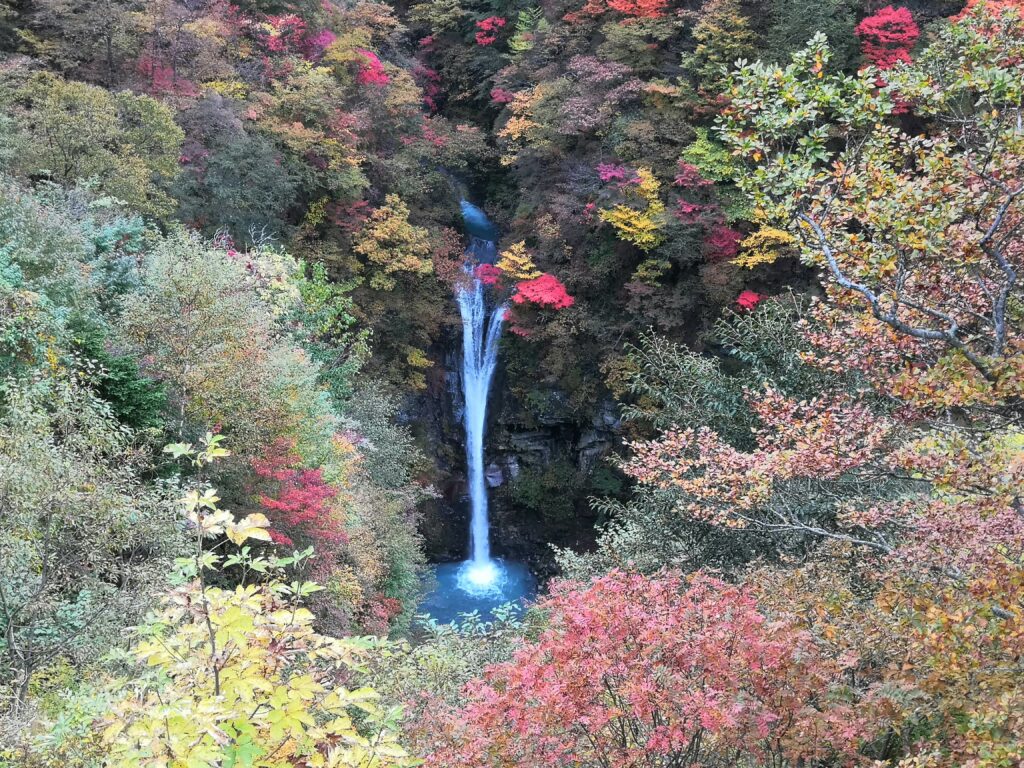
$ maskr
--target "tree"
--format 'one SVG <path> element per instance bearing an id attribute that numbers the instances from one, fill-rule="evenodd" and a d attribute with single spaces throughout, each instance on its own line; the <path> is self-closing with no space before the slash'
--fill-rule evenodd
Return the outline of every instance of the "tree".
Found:
<path id="1" fill-rule="evenodd" d="M 505 27 L 507 21 L 504 17 L 492 16 L 476 22 L 477 31 L 474 38 L 477 45 L 482 46 L 487 46 L 492 44 L 497 40 L 497 36 L 500 30 Z"/>
<path id="2" fill-rule="evenodd" d="M 1023 471 L 1013 452 L 1020 439 L 1016 431 L 997 431 L 991 437 L 949 426 L 927 430 L 891 420 L 874 414 L 869 406 L 839 395 L 799 402 L 769 391 L 750 400 L 759 422 L 754 431 L 758 443 L 753 451 L 737 450 L 709 428 L 668 429 L 655 440 L 635 442 L 624 471 L 646 486 L 675 493 L 675 510 L 684 516 L 722 528 L 760 531 L 778 537 L 780 546 L 793 545 L 799 537 L 846 542 L 884 557 L 896 557 L 915 580 L 935 571 L 953 578 L 986 573 L 1000 566 L 1024 537 L 1024 523 L 1015 510 L 1017 502 L 1010 486 Z"/>
<path id="3" fill-rule="evenodd" d="M 46 42 L 39 41 L 38 53 L 60 71 L 88 80 L 99 81 L 111 89 L 121 80 L 125 60 L 138 43 L 131 5 L 121 0 L 45 0 L 34 5 L 29 19 L 32 31 Z"/>
<path id="4" fill-rule="evenodd" d="M 92 659 L 118 638 L 123 627 L 144 612 L 160 575 L 181 550 L 179 515 L 160 488 L 142 480 L 148 469 L 144 451 L 134 444 L 134 433 L 116 422 L 107 405 L 65 373 L 28 387 L 6 387 L 0 431 L 0 547 L 4 554 L 0 568 L 0 647 L 6 668 L 0 675 L 11 682 L 16 693 L 15 708 L 25 705 L 34 673 L 59 658 Z"/>
<path id="5" fill-rule="evenodd" d="M 624 363 L 608 378 L 608 386 L 621 401 L 620 410 L 628 435 L 689 431 L 714 433 L 719 448 L 747 456 L 757 445 L 758 418 L 751 395 L 768 386 L 796 401 L 857 389 L 855 383 L 821 370 L 806 359 L 813 349 L 797 325 L 809 308 L 807 300 L 777 297 L 764 300 L 751 312 L 726 310 L 708 335 L 708 343 L 719 354 L 700 353 L 652 332 L 641 334 L 637 343 L 626 345 Z M 732 572 L 750 561 L 814 548 L 818 538 L 805 531 L 769 532 L 756 525 L 738 527 L 714 525 L 686 511 L 691 503 L 703 505 L 672 482 L 640 482 L 628 498 L 598 498 L 591 502 L 603 523 L 593 553 L 558 552 L 558 561 L 573 578 L 589 577 L 617 567 L 652 573 L 665 566 L 693 570 L 705 568 Z M 830 483 L 811 477 L 771 485 L 779 497 L 765 504 L 767 522 L 780 510 L 805 526 L 810 521 L 830 523 L 834 518 L 837 499 L 867 487 L 881 499 L 893 493 L 895 488 L 875 475 L 862 485 L 853 477 Z M 685 458 L 669 450 L 663 456 L 681 467 Z M 676 476 L 679 481 L 695 479 L 692 472 Z M 642 446 L 656 445 L 656 440 L 644 440 Z"/>
<path id="6" fill-rule="evenodd" d="M 109 340 L 96 327 L 76 331 L 76 351 L 94 363 L 98 370 L 91 378 L 91 382 L 99 396 L 110 405 L 113 415 L 121 422 L 136 430 L 157 429 L 163 426 L 167 408 L 167 398 L 163 388 L 141 374 L 138 362 L 129 355 L 112 354 L 106 347 Z"/>
<path id="7" fill-rule="evenodd" d="M 324 481 L 322 468 L 302 468 L 302 459 L 287 442 L 280 440 L 267 449 L 265 456 L 253 462 L 257 477 L 274 486 L 273 490 L 259 496 L 259 503 L 264 510 L 270 513 L 271 526 L 269 530 L 276 543 L 291 547 L 317 543 L 329 549 L 347 540 L 343 523 L 333 504 L 340 491 Z"/>
<path id="8" fill-rule="evenodd" d="M 754 35 L 750 27 L 750 21 L 742 12 L 739 0 L 706 0 L 694 16 L 696 21 L 692 33 L 696 46 L 692 54 L 683 57 L 683 64 L 696 78 L 700 88 L 710 96 L 717 96 L 726 81 L 727 72 L 739 60 L 754 58 Z"/>
<path id="9" fill-rule="evenodd" d="M 633 204 L 619 203 L 612 207 L 600 210 L 599 215 L 601 219 L 614 227 L 620 239 L 633 244 L 642 251 L 648 251 L 662 243 L 665 237 L 661 232 L 663 225 L 661 217 L 666 208 L 660 197 L 660 183 L 649 168 L 639 168 L 631 178 L 626 180 L 621 187 L 625 196 Z M 643 205 L 643 210 L 638 210 L 633 206 L 637 203 Z"/>
<path id="10" fill-rule="evenodd" d="M 299 340 L 315 362 L 320 365 L 320 377 L 331 393 L 337 407 L 341 410 L 350 398 L 357 383 L 357 376 L 369 357 L 370 330 L 359 325 L 356 315 L 358 310 L 352 297 L 355 281 L 340 283 L 329 279 L 324 264 L 315 264 L 305 268 L 305 273 L 295 277 L 302 301 L 293 309 L 299 328 Z"/>
<path id="11" fill-rule="evenodd" d="M 970 765 L 991 768 L 1024 760 L 1024 745 L 1018 735 L 1024 730 L 1024 661 L 1024 563 L 1019 558 L 1002 563 L 984 575 L 956 583 L 906 585 L 895 581 L 880 594 L 877 601 L 902 637 L 902 653 L 896 657 L 891 677 L 877 687 L 882 690 L 896 686 L 910 695 L 878 697 L 878 713 L 871 712 L 883 722 L 888 719 L 903 733 L 923 733 L 922 741 L 907 747 L 916 756 L 905 762 L 917 766 Z"/>
<path id="12" fill-rule="evenodd" d="M 498 260 L 494 266 L 502 273 L 516 280 L 533 280 L 539 278 L 542 274 L 535 265 L 525 245 L 525 241 L 521 241 L 510 246 L 499 254 Z"/>
<path id="13" fill-rule="evenodd" d="M 4 239 L 5 247 L 0 257 L 0 286 L 6 292 L 23 291 L 33 293 L 33 302 L 41 309 L 73 308 L 85 314 L 94 314 L 96 303 L 95 289 L 84 278 L 82 265 L 95 258 L 95 250 L 83 231 L 58 205 L 50 205 L 7 176 L 0 180 L 0 236 Z"/>
<path id="14" fill-rule="evenodd" d="M 19 132 L 16 139 L 21 149 L 15 167 L 27 175 L 46 175 L 60 183 L 71 184 L 92 180 L 106 193 L 122 200 L 135 210 L 159 216 L 169 214 L 173 205 L 165 189 L 175 175 L 183 133 L 175 123 L 171 109 L 151 98 L 124 92 L 113 94 L 101 88 L 60 78 L 48 73 L 40 73 L 32 76 L 9 97 Z"/>
<path id="15" fill-rule="evenodd" d="M 773 0 L 770 5 L 772 16 L 772 25 L 768 32 L 770 54 L 778 61 L 787 61 L 792 53 L 802 48 L 818 32 L 825 34 L 833 54 L 834 65 L 841 70 L 847 69 L 853 60 L 856 49 L 854 32 L 858 5 L 850 0 Z"/>
<path id="16" fill-rule="evenodd" d="M 374 334 L 378 354 L 385 360 L 389 378 L 415 390 L 426 389 L 425 373 L 433 364 L 425 351 L 436 337 L 441 321 L 443 295 L 437 289 L 433 259 L 435 244 L 429 229 L 410 223 L 410 208 L 398 195 L 388 194 L 384 203 L 373 212 L 354 239 L 353 251 L 365 260 L 354 265 L 354 273 L 367 275 L 366 287 L 356 297 Z"/>
<path id="17" fill-rule="evenodd" d="M 865 59 L 879 70 L 889 70 L 902 63 L 909 63 L 911 59 L 911 50 L 920 35 L 920 31 L 909 10 L 904 7 L 897 8 L 887 6 L 876 13 L 863 19 L 856 27 L 855 32 L 862 41 L 863 51 Z"/>
<path id="18" fill-rule="evenodd" d="M 409 208 L 398 195 L 391 194 L 386 197 L 384 206 L 376 209 L 358 236 L 354 248 L 355 252 L 365 257 L 373 269 L 370 279 L 370 286 L 383 290 L 393 290 L 397 285 L 396 275 L 407 276 L 424 276 L 433 273 L 433 265 L 429 257 L 431 250 L 428 231 L 409 222 Z"/>
<path id="19" fill-rule="evenodd" d="M 512 302 L 516 304 L 524 304 L 529 302 L 543 308 L 562 309 L 572 306 L 574 302 L 573 297 L 567 294 L 565 287 L 555 276 L 548 274 L 544 274 L 534 279 L 522 281 L 516 284 L 516 291 L 512 297 Z"/>
<path id="20" fill-rule="evenodd" d="M 17 43 L 19 30 L 14 23 L 17 18 L 17 11 L 12 0 L 3 0 L 0 3 L 0 20 L 5 22 L 0 30 L 0 48 L 6 51 L 14 49 Z"/>
<path id="21" fill-rule="evenodd" d="M 743 310 L 749 311 L 754 309 L 764 298 L 762 295 L 750 290 L 744 290 L 737 296 L 736 304 Z"/>
<path id="22" fill-rule="evenodd" d="M 758 447 L 750 452 L 737 450 L 707 427 L 668 430 L 655 440 L 632 443 L 633 453 L 624 470 L 639 481 L 663 490 L 674 489 L 681 493 L 676 506 L 680 512 L 715 525 L 738 528 L 759 527 L 769 531 L 801 532 L 846 539 L 888 550 L 886 544 L 859 540 L 855 534 L 844 534 L 829 528 L 838 510 L 828 503 L 820 506 L 812 501 L 853 496 L 877 483 L 873 465 L 889 434 L 892 425 L 874 416 L 866 406 L 838 397 L 797 402 L 770 390 L 748 399 L 761 424 L 754 430 Z"/>
<path id="23" fill-rule="evenodd" d="M 179 202 L 178 214 L 185 221 L 211 234 L 224 229 L 240 244 L 264 235 L 281 235 L 285 233 L 288 214 L 295 204 L 298 178 L 287 161 L 266 137 L 243 134 L 238 137 L 220 137 L 206 150 L 198 150 L 194 156 L 183 155 L 184 163 L 173 190 Z"/>
<path id="24" fill-rule="evenodd" d="M 358 82 L 364 85 L 371 85 L 382 87 L 386 85 L 390 82 L 390 78 L 385 71 L 382 63 L 376 54 L 367 50 L 360 50 L 356 52 L 363 58 L 359 65 L 359 70 L 356 78 Z"/>
<path id="25" fill-rule="evenodd" d="M 968 0 L 965 7 L 955 18 L 960 19 L 973 13 L 977 12 L 978 6 L 985 5 L 990 11 L 994 11 L 998 14 L 1008 8 L 1015 9 L 1024 15 L 1024 5 L 1022 5 L 1021 0 Z"/>
<path id="26" fill-rule="evenodd" d="M 241 763 L 266 768 L 299 759 L 321 766 L 407 766 L 413 764 L 398 742 L 397 725 L 401 711 L 378 706 L 376 692 L 368 688 L 347 688 L 343 675 L 363 658 L 367 648 L 357 640 L 340 640 L 315 633 L 312 615 L 300 602 L 319 588 L 310 582 L 243 584 L 231 590 L 210 586 L 207 580 L 225 565 L 247 563 L 264 572 L 277 572 L 286 560 L 218 554 L 226 541 L 239 546 L 250 540 L 269 540 L 265 517 L 256 513 L 241 520 L 217 506 L 218 497 L 212 488 L 191 489 L 180 502 L 196 533 L 192 559 L 185 559 L 181 575 L 189 580 L 165 596 L 161 609 L 137 630 L 140 640 L 132 655 L 149 669 L 128 683 L 111 687 L 114 700 L 103 734 L 109 764 L 123 768 L 166 765 L 219 766 Z M 227 453 L 210 434 L 198 452 L 190 443 L 168 446 L 169 451 L 203 465 Z M 210 549 L 204 540 L 222 541 Z"/>
<path id="27" fill-rule="evenodd" d="M 296 342 L 279 333 L 271 297 L 259 290 L 258 252 L 246 256 L 214 246 L 193 235 L 177 233 L 162 242 L 143 260 L 140 290 L 127 298 L 119 326 L 143 362 L 143 372 L 166 386 L 177 433 L 185 438 L 214 424 L 232 438 L 239 462 L 246 463 L 279 437 L 295 439 L 305 457 L 325 457 L 337 422 L 326 393 L 319 388 L 318 368 Z"/>
<path id="28" fill-rule="evenodd" d="M 590 0 L 578 11 L 569 13 L 564 16 L 564 20 L 574 23 L 582 19 L 599 16 L 612 11 L 632 19 L 646 19 L 659 18 L 665 15 L 665 11 L 668 4 L 667 0 Z"/>
<path id="29" fill-rule="evenodd" d="M 870 69 L 853 76 L 826 74 L 830 53 L 820 36 L 783 70 L 758 64 L 743 66 L 733 78 L 732 104 L 721 120 L 722 135 L 753 170 L 738 180 L 760 209 L 760 219 L 798 238 L 804 262 L 824 268 L 830 302 L 819 310 L 828 333 L 815 336 L 833 365 L 861 368 L 878 384 L 904 398 L 938 406 L 992 401 L 1019 393 L 1022 339 L 1011 307 L 1020 295 L 1022 200 L 1022 138 L 1016 118 L 1024 104 L 1021 82 L 1024 23 L 1015 11 L 992 20 L 982 8 L 945 28 L 914 65 L 887 72 L 889 86 L 880 90 Z M 912 104 L 932 128 L 930 135 L 908 136 L 885 118 L 894 110 L 893 92 Z M 993 23 L 1001 29 L 997 38 L 986 31 Z"/>
<path id="30" fill-rule="evenodd" d="M 548 31 L 551 26 L 545 17 L 543 9 L 538 6 L 521 9 L 516 17 L 513 33 L 508 42 L 508 49 L 513 57 L 521 56 L 531 50 L 534 46 L 538 35 Z"/>
<path id="31" fill-rule="evenodd" d="M 839 667 L 818 654 L 812 636 L 783 620 L 768 621 L 747 591 L 700 574 L 688 581 L 669 571 L 650 577 L 614 571 L 587 584 L 558 582 L 538 607 L 547 614 L 547 625 L 536 640 L 525 642 L 510 661 L 489 667 L 482 679 L 468 686 L 468 703 L 450 713 L 442 725 L 452 742 L 428 757 L 429 765 L 522 766 L 565 764 L 584 766 L 687 766 L 748 759 L 790 766 L 854 749 L 858 734 L 845 706 L 831 696 L 840 692 Z"/>

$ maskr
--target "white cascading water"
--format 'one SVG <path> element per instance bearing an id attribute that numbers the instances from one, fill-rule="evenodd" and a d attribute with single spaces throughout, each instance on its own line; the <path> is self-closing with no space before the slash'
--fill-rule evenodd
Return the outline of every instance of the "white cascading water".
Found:
<path id="1" fill-rule="evenodd" d="M 464 569 L 464 588 L 468 591 L 485 591 L 500 587 L 501 568 L 490 556 L 487 488 L 484 475 L 484 441 L 488 396 L 496 365 L 505 306 L 501 304 L 488 312 L 485 287 L 474 275 L 456 290 L 463 326 L 462 388 L 464 395 L 464 417 L 471 516 L 470 541 L 470 558 Z M 467 272 L 476 264 L 493 262 L 495 253 L 495 242 L 474 236 L 467 252 Z M 463 204 L 467 220 L 476 212 L 490 226 L 480 209 Z"/>
<path id="2" fill-rule="evenodd" d="M 433 567 L 435 584 L 420 604 L 421 611 L 440 623 L 461 621 L 470 612 L 486 621 L 495 617 L 494 610 L 503 605 L 513 609 L 535 595 L 536 581 L 526 564 L 512 560 L 492 558 L 490 554 L 487 485 L 484 470 L 484 445 L 488 396 L 496 366 L 506 305 L 493 306 L 499 294 L 475 278 L 474 269 L 479 264 L 493 264 L 496 258 L 497 231 L 482 210 L 467 201 L 461 201 L 466 233 L 472 238 L 466 253 L 466 279 L 455 292 L 463 323 L 462 389 L 464 396 L 463 421 L 465 430 L 471 518 L 469 559 L 459 562 L 442 562 Z"/>

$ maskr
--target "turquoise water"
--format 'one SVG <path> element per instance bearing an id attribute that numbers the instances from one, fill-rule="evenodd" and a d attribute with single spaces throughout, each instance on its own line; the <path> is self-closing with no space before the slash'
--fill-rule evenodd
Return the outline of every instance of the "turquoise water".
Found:
<path id="1" fill-rule="evenodd" d="M 460 203 L 465 232 L 471 236 L 486 241 L 497 242 L 499 234 L 497 227 L 490 221 L 481 208 L 463 199 Z"/>
<path id="2" fill-rule="evenodd" d="M 536 597 L 537 581 L 524 564 L 500 559 L 493 559 L 488 562 L 493 568 L 493 572 L 475 572 L 473 561 L 440 564 L 434 567 L 433 575 L 437 586 L 424 598 L 417 612 L 429 614 L 436 622 L 444 624 L 457 621 L 460 615 L 476 611 L 484 621 L 493 619 L 493 609 L 507 603 L 515 603 L 519 605 Z"/>

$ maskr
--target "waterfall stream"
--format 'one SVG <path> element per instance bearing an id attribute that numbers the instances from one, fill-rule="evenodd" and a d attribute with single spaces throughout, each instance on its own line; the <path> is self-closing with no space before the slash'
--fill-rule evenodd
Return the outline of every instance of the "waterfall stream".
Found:
<path id="1" fill-rule="evenodd" d="M 465 399 L 463 422 L 465 430 L 469 492 L 471 511 L 470 544 L 471 561 L 479 568 L 486 568 L 491 562 L 490 553 L 487 491 L 484 476 L 484 439 L 488 397 L 497 359 L 502 323 L 505 307 L 501 304 L 488 313 L 484 285 L 474 277 L 471 284 L 460 287 L 456 295 L 463 323 L 462 387 Z"/>
<path id="2" fill-rule="evenodd" d="M 487 488 L 484 476 L 484 440 L 489 392 L 496 365 L 505 307 L 499 303 L 488 311 L 488 297 L 484 284 L 472 274 L 475 266 L 495 261 L 497 231 L 481 209 L 464 200 L 461 204 L 466 230 L 471 236 L 471 243 L 466 252 L 466 267 L 471 279 L 455 290 L 462 320 L 463 332 L 462 388 L 464 398 L 463 423 L 465 432 L 471 521 L 470 530 L 470 557 L 462 572 L 461 584 L 466 591 L 489 591 L 500 585 L 502 577 L 500 566 L 490 558 L 490 550 Z"/>
<path id="3" fill-rule="evenodd" d="M 466 253 L 467 279 L 456 289 L 455 296 L 461 315 L 463 332 L 461 377 L 470 517 L 469 556 L 465 562 L 439 564 L 434 571 L 438 586 L 422 602 L 421 609 L 438 621 L 449 621 L 475 610 L 486 619 L 497 606 L 533 596 L 536 581 L 524 564 L 491 557 L 487 486 L 484 469 L 484 452 L 488 400 L 496 366 L 506 305 L 472 273 L 478 264 L 495 262 L 498 233 L 481 209 L 464 200 L 461 204 L 466 233 L 472 238 Z"/>

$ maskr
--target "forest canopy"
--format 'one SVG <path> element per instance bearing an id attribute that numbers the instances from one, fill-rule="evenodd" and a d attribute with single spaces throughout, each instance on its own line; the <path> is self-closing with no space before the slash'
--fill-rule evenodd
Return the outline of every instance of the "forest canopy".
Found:
<path id="1" fill-rule="evenodd" d="M 1015 0 L 544 0 L 424 0 L 420 1 L 0 0 L 0 766 L 15 768 L 394 768 L 1001 767 L 1024 765 L 1024 4 Z M 493 574 L 514 564 L 530 577 L 525 604 L 494 604 L 444 624 L 427 612 L 447 567 L 463 558 L 482 495 Z M 479 333 L 480 422 L 470 413 L 472 333 Z"/>

